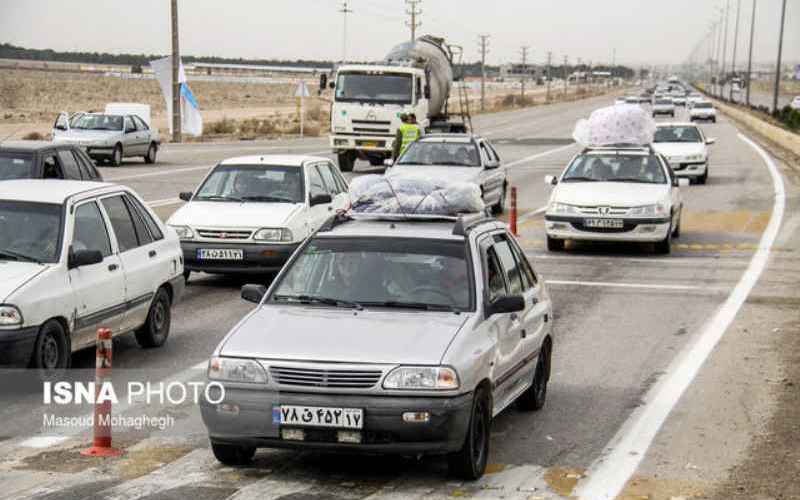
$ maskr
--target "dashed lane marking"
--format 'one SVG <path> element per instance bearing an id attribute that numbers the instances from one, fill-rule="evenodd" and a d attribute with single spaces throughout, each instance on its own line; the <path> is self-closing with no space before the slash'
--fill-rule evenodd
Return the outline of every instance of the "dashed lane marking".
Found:
<path id="1" fill-rule="evenodd" d="M 553 286 L 573 286 L 596 287 L 622 288 L 639 289 L 670 290 L 692 291 L 699 290 L 708 290 L 712 291 L 717 290 L 706 286 L 678 285 L 651 283 L 633 283 L 611 282 L 578 281 L 556 280 L 547 280 L 546 283 Z"/>

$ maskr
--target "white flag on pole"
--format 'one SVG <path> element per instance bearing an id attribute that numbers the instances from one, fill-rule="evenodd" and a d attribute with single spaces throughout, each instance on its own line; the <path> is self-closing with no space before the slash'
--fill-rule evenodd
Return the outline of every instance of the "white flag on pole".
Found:
<path id="1" fill-rule="evenodd" d="M 186 77 L 183 65 L 179 63 L 179 82 L 181 85 L 181 124 L 182 132 L 197 136 L 202 135 L 203 122 L 197 101 L 186 83 Z M 168 56 L 163 58 L 151 61 L 150 65 L 160 86 L 165 99 L 167 116 L 172 117 L 172 57 Z M 168 120 L 170 135 L 173 132 L 172 121 L 170 117 Z"/>

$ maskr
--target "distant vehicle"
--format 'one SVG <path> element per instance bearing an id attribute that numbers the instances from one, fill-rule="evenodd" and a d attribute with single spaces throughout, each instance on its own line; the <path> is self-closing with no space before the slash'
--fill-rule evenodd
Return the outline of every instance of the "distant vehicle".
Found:
<path id="1" fill-rule="evenodd" d="M 795 110 L 800 110 L 800 96 L 798 96 L 794 98 L 790 105 L 791 108 Z"/>
<path id="2" fill-rule="evenodd" d="M 120 166 L 124 158 L 133 157 L 143 157 L 145 162 L 149 164 L 155 163 L 160 144 L 158 131 L 151 128 L 144 118 L 134 112 L 145 114 L 149 119 L 149 106 L 132 104 L 118 103 L 108 105 L 108 109 L 114 112 L 96 113 L 78 113 L 71 115 L 62 112 L 55 122 L 52 134 L 54 142 L 74 144 L 85 149 L 89 156 L 98 161 L 108 161 L 114 166 Z M 145 113 L 143 106 L 148 109 Z"/>
<path id="3" fill-rule="evenodd" d="M 676 176 L 689 178 L 691 182 L 696 182 L 700 184 L 705 184 L 709 174 L 709 155 L 708 146 L 716 143 L 714 138 L 706 138 L 701 128 L 691 123 L 659 123 L 654 137 L 653 148 L 667 159 Z"/>
<path id="4" fill-rule="evenodd" d="M 566 240 L 654 242 L 656 253 L 666 254 L 670 252 L 672 238 L 680 236 L 681 218 L 683 203 L 678 186 L 690 184 L 688 179 L 678 179 L 663 156 L 648 147 L 606 147 L 587 149 L 575 156 L 559 178 L 551 175 L 545 176 L 545 184 L 554 186 L 545 216 L 545 228 L 548 251 L 562 251 Z"/>
<path id="5" fill-rule="evenodd" d="M 251 156 L 226 159 L 213 168 L 195 192 L 180 192 L 180 198 L 188 202 L 174 213 L 167 222 L 179 234 L 184 257 L 186 279 L 192 271 L 224 274 L 263 274 L 278 272 L 302 241 L 317 229 L 333 214 L 348 207 L 347 183 L 336 166 L 327 158 L 293 155 L 277 156 Z"/>
<path id="6" fill-rule="evenodd" d="M 0 180 L 21 179 L 57 179 L 95 181 L 102 181 L 102 177 L 91 160 L 81 148 L 65 143 L 61 144 L 41 141 L 8 141 L 0 143 Z"/>
<path id="7" fill-rule="evenodd" d="M 502 214 L 505 206 L 508 186 L 507 173 L 497 152 L 487 139 L 481 137 L 462 134 L 439 134 L 427 136 L 409 145 L 406 151 L 385 174 L 391 177 L 420 177 L 453 182 L 469 182 L 477 184 L 480 188 L 484 201 L 496 215 Z"/>
<path id="8" fill-rule="evenodd" d="M 687 99 L 684 95 L 673 95 L 671 99 L 675 106 L 680 106 L 682 107 L 686 105 Z"/>
<path id="9" fill-rule="evenodd" d="M 637 106 L 641 102 L 638 96 L 629 96 L 625 98 L 625 102 L 628 104 L 637 104 Z"/>
<path id="10" fill-rule="evenodd" d="M 115 336 L 133 331 L 141 347 L 157 347 L 164 344 L 169 334 L 171 308 L 179 299 L 184 287 L 182 258 L 177 235 L 161 223 L 158 218 L 133 191 L 122 186 L 104 183 L 52 180 L 9 180 L 0 183 L 0 365 L 29 366 L 47 371 L 68 368 L 71 353 L 94 345 L 98 326 L 110 328 Z"/>
<path id="11" fill-rule="evenodd" d="M 652 109 L 652 114 L 654 117 L 658 115 L 668 115 L 674 118 L 676 109 L 672 99 L 670 98 L 662 98 L 654 101 Z"/>
<path id="12" fill-rule="evenodd" d="M 615 105 L 626 104 L 627 102 L 627 98 L 621 96 L 616 98 L 614 103 Z"/>
<path id="13" fill-rule="evenodd" d="M 687 101 L 687 109 L 691 109 L 697 102 L 701 102 L 705 101 L 705 99 L 701 94 L 697 93 L 692 93 L 688 96 Z"/>
<path id="14" fill-rule="evenodd" d="M 699 102 L 695 102 L 689 111 L 690 121 L 694 122 L 699 120 L 706 121 L 710 121 L 716 123 L 716 111 L 712 103 L 708 101 L 703 101 Z"/>
<path id="15" fill-rule="evenodd" d="M 215 458 L 225 465 L 248 465 L 258 447 L 410 455 L 432 454 L 446 457 L 450 474 L 469 481 L 484 475 L 490 452 L 492 419 L 512 405 L 525 412 L 541 410 L 545 404 L 554 346 L 553 309 L 545 279 L 539 275 L 504 222 L 478 215 L 447 219 L 406 216 L 382 219 L 379 214 L 353 215 L 332 220 L 305 242 L 270 287 L 246 284 L 241 297 L 257 304 L 216 347 L 208 366 L 207 380 L 225 386 L 225 405 L 210 404 L 203 398 L 200 408 Z"/>

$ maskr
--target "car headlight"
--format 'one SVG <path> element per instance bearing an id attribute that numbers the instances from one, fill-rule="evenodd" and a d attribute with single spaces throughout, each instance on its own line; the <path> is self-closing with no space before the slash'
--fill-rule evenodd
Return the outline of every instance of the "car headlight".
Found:
<path id="1" fill-rule="evenodd" d="M 209 361 L 208 374 L 208 378 L 212 380 L 234 382 L 263 384 L 267 384 L 267 374 L 263 367 L 257 362 L 251 359 L 228 358 L 220 357 L 214 357 Z"/>
<path id="2" fill-rule="evenodd" d="M 702 155 L 698 155 L 700 154 L 696 155 L 691 155 L 687 157 L 687 161 L 694 162 L 705 161 L 705 157 Z"/>
<path id="3" fill-rule="evenodd" d="M 459 388 L 459 382 L 457 374 L 454 369 L 447 367 L 415 366 L 401 366 L 391 371 L 382 384 L 384 389 L 412 390 L 453 390 Z"/>
<path id="4" fill-rule="evenodd" d="M 629 210 L 628 215 L 635 216 L 651 216 L 653 217 L 666 215 L 666 205 L 662 203 L 647 205 L 642 206 L 634 207 Z"/>
<path id="5" fill-rule="evenodd" d="M 262 228 L 255 232 L 252 239 L 262 241 L 285 242 L 289 242 L 293 241 L 293 234 L 288 228 Z"/>
<path id="6" fill-rule="evenodd" d="M 194 234 L 191 228 L 187 226 L 170 225 L 174 229 L 181 240 L 190 240 L 194 238 Z"/>
<path id="7" fill-rule="evenodd" d="M 555 214 L 576 214 L 579 212 L 575 206 L 562 203 L 554 202 L 550 204 L 549 212 Z"/>
<path id="8" fill-rule="evenodd" d="M 17 307 L 10 305 L 0 305 L 0 326 L 17 326 L 23 324 L 23 319 L 22 315 L 20 311 Z"/>

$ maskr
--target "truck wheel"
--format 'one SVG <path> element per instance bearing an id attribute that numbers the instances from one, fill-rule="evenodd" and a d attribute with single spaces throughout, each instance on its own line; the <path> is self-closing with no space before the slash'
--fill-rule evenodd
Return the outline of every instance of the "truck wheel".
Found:
<path id="1" fill-rule="evenodd" d="M 160 288 L 156 293 L 155 297 L 150 307 L 147 318 L 144 324 L 136 331 L 135 336 L 138 343 L 142 348 L 150 348 L 162 346 L 166 341 L 170 331 L 171 319 L 170 300 L 169 295 L 164 288 Z"/>
<path id="2" fill-rule="evenodd" d="M 145 164 L 151 164 L 155 163 L 156 159 L 157 151 L 157 147 L 155 143 L 151 143 L 147 151 L 147 153 L 144 157 Z"/>
<path id="3" fill-rule="evenodd" d="M 111 165 L 116 167 L 120 166 L 122 162 L 123 154 L 122 145 L 118 144 L 114 147 L 110 161 Z"/>
<path id="4" fill-rule="evenodd" d="M 254 447 L 245 447 L 241 446 L 217 444 L 212 442 L 211 444 L 213 453 L 216 459 L 223 464 L 232 466 L 248 464 L 252 459 L 256 450 Z"/>
<path id="5" fill-rule="evenodd" d="M 52 320 L 45 323 L 41 328 L 35 343 L 30 365 L 33 368 L 40 370 L 45 378 L 50 378 L 57 375 L 60 371 L 69 367 L 71 356 L 71 351 L 64 327 L 58 321 Z"/>
<path id="6" fill-rule="evenodd" d="M 489 398 L 485 389 L 479 389 L 474 396 L 471 415 L 464 443 L 459 451 L 448 455 L 448 469 L 451 474 L 461 479 L 470 480 L 476 480 L 483 476 L 488 461 L 491 421 L 491 412 Z"/>
<path id="7" fill-rule="evenodd" d="M 355 156 L 354 152 L 346 151 L 348 152 L 340 152 L 337 156 L 339 167 L 342 172 L 350 172 L 353 170 L 355 162 Z"/>

